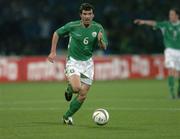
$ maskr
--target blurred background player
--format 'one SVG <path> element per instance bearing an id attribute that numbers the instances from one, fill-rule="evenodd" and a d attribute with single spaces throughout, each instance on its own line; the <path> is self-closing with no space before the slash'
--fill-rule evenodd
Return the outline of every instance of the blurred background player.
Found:
<path id="1" fill-rule="evenodd" d="M 77 93 L 77 96 L 71 101 L 70 106 L 68 110 L 63 116 L 63 122 L 66 124 L 72 125 L 73 124 L 72 115 L 77 111 L 78 111 L 82 104 L 86 98 L 88 92 L 93 81 L 94 71 L 94 66 L 92 58 L 92 54 L 94 49 L 97 45 L 98 44 L 100 48 L 105 49 L 106 49 L 107 44 L 107 40 L 103 27 L 99 24 L 93 21 L 94 16 L 93 12 L 94 8 L 91 4 L 87 3 L 83 3 L 80 7 L 80 14 L 81 20 L 70 22 L 58 29 L 54 32 L 52 40 L 51 51 L 48 57 L 48 58 L 50 62 L 54 62 L 54 60 L 56 56 L 56 49 L 59 37 L 61 37 L 65 35 L 69 35 L 68 54 L 65 72 L 69 83 L 67 88 L 65 92 L 65 97 L 67 101 L 70 101 L 73 93 Z"/>
<path id="2" fill-rule="evenodd" d="M 175 77 L 178 76 L 178 91 L 177 95 L 179 99 L 180 97 L 180 22 L 179 17 L 180 13 L 178 9 L 174 8 L 171 8 L 169 12 L 169 21 L 164 21 L 160 22 L 149 20 L 144 20 L 138 19 L 134 20 L 134 23 L 140 25 L 146 25 L 154 27 L 156 29 L 160 29 L 163 35 L 163 40 L 165 47 L 164 56 L 165 54 L 165 66 L 168 70 L 168 80 L 169 90 L 171 95 L 173 99 L 176 97 L 174 88 L 175 84 Z"/>

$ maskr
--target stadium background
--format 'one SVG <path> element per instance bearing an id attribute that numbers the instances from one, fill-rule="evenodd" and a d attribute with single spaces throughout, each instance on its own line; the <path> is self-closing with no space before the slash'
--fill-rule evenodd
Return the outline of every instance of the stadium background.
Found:
<path id="1" fill-rule="evenodd" d="M 161 31 L 153 31 L 152 28 L 143 26 L 139 27 L 133 24 L 133 19 L 138 18 L 160 20 L 164 20 L 168 18 L 168 9 L 174 6 L 180 7 L 178 0 L 96 0 L 89 1 L 79 0 L 0 0 L 0 139 L 70 139 L 74 138 L 83 139 L 90 139 L 94 138 L 99 139 L 180 139 L 180 101 L 177 99 L 172 100 L 168 92 L 167 82 L 165 78 L 167 74 L 163 66 L 163 47 Z M 58 48 L 58 58 L 56 64 L 49 64 L 46 59 L 50 49 L 52 32 L 56 29 L 69 21 L 79 19 L 79 5 L 83 2 L 89 2 L 95 5 L 95 20 L 101 23 L 107 31 L 109 43 L 108 51 L 95 51 L 96 73 L 95 79 L 104 81 L 95 81 L 82 108 L 73 116 L 75 125 L 70 127 L 62 124 L 61 120 L 62 116 L 67 109 L 69 105 L 64 98 L 64 91 L 68 84 L 64 80 L 64 67 L 67 44 L 67 38 L 62 39 Z M 110 115 L 110 119 L 107 125 L 101 127 L 94 124 L 91 118 L 93 111 L 98 108 L 106 108 Z M 31 82 L 23 82 L 27 80 Z"/>
<path id="2" fill-rule="evenodd" d="M 94 1 L 72 0 L 52 0 L 33 0 L 29 1 L 19 0 L 0 0 L 0 14 L 1 18 L 0 23 L 0 54 L 3 55 L 46 55 L 49 53 L 51 36 L 54 30 L 66 23 L 70 21 L 79 19 L 79 5 L 83 2 L 91 2 L 95 7 L 95 20 L 99 22 L 103 25 L 107 32 L 109 41 L 109 46 L 106 52 L 108 54 L 147 54 L 162 53 L 164 48 L 162 43 L 162 39 L 161 34 L 159 31 L 154 32 L 151 28 L 145 27 L 139 27 L 133 24 L 133 20 L 137 18 L 160 20 L 164 20 L 168 18 L 168 11 L 170 7 L 177 6 L 178 8 L 178 0 L 132 0 L 134 1 L 128 0 L 124 1 L 114 0 L 98 0 Z M 67 39 L 61 42 L 61 47 L 59 48 L 59 52 L 67 48 Z"/>
<path id="3" fill-rule="evenodd" d="M 9 80 L 8 78 L 13 81 L 25 81 L 29 73 L 29 72 L 39 74 L 42 70 L 42 63 L 37 63 L 36 67 L 40 66 L 39 71 L 36 72 L 38 68 L 32 72 L 28 70 L 31 61 L 23 57 L 31 56 L 34 60 L 33 56 L 41 56 L 45 58 L 48 54 L 50 49 L 52 33 L 67 22 L 79 19 L 79 5 L 83 2 L 89 2 L 93 4 L 95 8 L 95 20 L 103 25 L 107 32 L 109 44 L 108 49 L 105 51 L 96 50 L 94 55 L 101 56 L 106 56 L 115 55 L 117 56 L 115 69 L 120 71 L 117 75 L 117 77 L 103 78 L 104 79 L 120 79 L 126 76 L 126 78 L 139 77 L 164 78 L 166 75 L 166 71 L 163 67 L 163 57 L 156 54 L 162 54 L 164 48 L 162 40 L 162 35 L 160 31 L 154 31 L 152 28 L 143 26 L 139 27 L 133 23 L 133 20 L 137 18 L 159 20 L 168 20 L 168 9 L 177 5 L 177 1 L 153 0 L 136 0 L 132 1 L 128 0 L 122 3 L 121 1 L 115 0 L 111 1 L 107 0 L 87 1 L 69 0 L 68 3 L 64 0 L 41 0 L 37 1 L 33 0 L 32 1 L 16 0 L 4 0 L 0 2 L 0 14 L 1 18 L 0 23 L 0 42 L 1 70 L 0 77 L 1 81 Z M 67 48 L 68 38 L 65 38 L 60 41 L 57 52 L 60 57 L 66 56 Z M 55 69 L 60 66 L 49 66 L 44 59 L 44 73 L 38 76 L 44 76 L 49 70 L 54 71 L 54 76 L 58 76 L 59 71 Z M 106 67 L 104 74 L 110 70 L 112 74 L 119 72 L 109 68 L 112 67 L 114 59 L 110 58 L 111 64 L 106 60 L 104 61 Z M 123 64 L 123 60 L 117 60 L 123 55 L 133 56 L 129 58 L 125 58 L 125 64 Z M 125 73 L 123 73 L 122 69 L 127 70 L 129 75 L 120 76 Z M 51 80 L 56 77 L 45 77 L 45 80 Z M 142 55 L 150 56 L 146 58 L 141 58 Z M 58 70 L 61 72 L 64 67 L 62 67 Z M 41 62 L 38 58 L 34 61 Z M 43 77 L 33 77 L 36 78 L 43 79 Z M 59 64 L 64 65 L 64 61 Z M 22 63 L 24 63 L 25 67 L 22 67 Z M 99 60 L 95 58 L 95 61 L 102 61 Z M 162 10 L 158 10 L 160 6 Z M 11 58 L 15 56 L 17 58 Z M 10 71 L 14 71 L 14 74 Z M 103 76 L 102 74 L 97 76 Z M 135 74 L 140 76 L 133 75 Z"/>

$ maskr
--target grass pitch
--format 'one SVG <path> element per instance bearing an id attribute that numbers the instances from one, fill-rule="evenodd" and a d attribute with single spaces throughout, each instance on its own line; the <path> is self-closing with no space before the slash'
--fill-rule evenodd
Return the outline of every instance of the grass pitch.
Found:
<path id="1" fill-rule="evenodd" d="M 94 83 L 89 93 L 86 101 L 78 112 L 73 116 L 75 124 L 74 126 L 67 126 L 62 124 L 61 119 L 63 114 L 67 109 L 70 104 L 64 100 L 64 91 L 66 87 L 66 83 L 62 82 L 36 83 L 18 83 L 0 84 L 0 139 L 70 139 L 74 138 L 79 139 L 180 139 L 180 99 L 173 100 L 169 97 L 166 80 L 122 80 L 120 81 L 116 81 L 94 82 Z M 107 109 L 110 115 L 110 119 L 107 125 L 103 126 L 99 126 L 94 123 L 93 122 L 91 117 L 93 112 L 96 108 L 103 108 Z"/>

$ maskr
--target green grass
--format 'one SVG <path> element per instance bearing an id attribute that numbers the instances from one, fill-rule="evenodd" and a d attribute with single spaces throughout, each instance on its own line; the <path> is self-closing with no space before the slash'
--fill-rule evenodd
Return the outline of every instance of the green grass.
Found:
<path id="1" fill-rule="evenodd" d="M 61 117 L 68 107 L 68 103 L 64 99 L 64 90 L 67 84 L 63 82 L 35 83 L 18 83 L 0 84 L 0 139 L 74 139 L 72 138 L 81 139 L 180 139 L 180 99 L 173 100 L 169 97 L 166 80 L 122 80 L 120 81 L 95 82 L 92 87 L 88 95 L 88 97 L 82 108 L 73 116 L 75 124 L 74 126 L 66 126 L 61 123 Z M 91 118 L 93 111 L 97 108 L 103 108 L 107 109 L 110 115 L 110 119 L 108 124 L 104 126 L 99 126 L 93 123 Z"/>

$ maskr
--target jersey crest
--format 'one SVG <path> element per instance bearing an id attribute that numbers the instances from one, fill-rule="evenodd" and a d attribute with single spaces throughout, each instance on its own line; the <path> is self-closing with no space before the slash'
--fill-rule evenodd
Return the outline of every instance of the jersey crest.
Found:
<path id="1" fill-rule="evenodd" d="M 95 38 L 97 36 L 97 32 L 92 32 L 92 36 Z"/>

